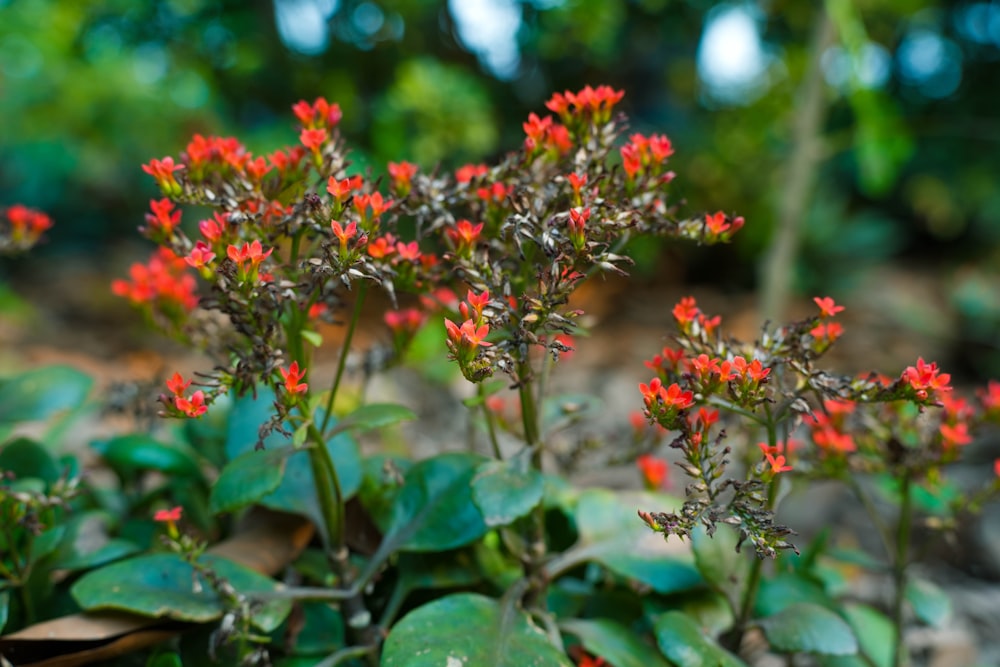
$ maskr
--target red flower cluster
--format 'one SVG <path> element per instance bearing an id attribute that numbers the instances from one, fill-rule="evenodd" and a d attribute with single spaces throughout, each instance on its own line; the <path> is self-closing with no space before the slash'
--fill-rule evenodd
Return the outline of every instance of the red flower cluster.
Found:
<path id="1" fill-rule="evenodd" d="M 325 98 L 319 97 L 311 105 L 304 99 L 292 106 L 292 111 L 305 129 L 317 129 L 332 130 L 340 121 L 342 117 L 342 111 L 337 103 L 330 104 Z"/>
<path id="2" fill-rule="evenodd" d="M 729 241 L 735 233 L 744 226 L 745 222 L 744 218 L 740 216 L 730 219 L 723 211 L 719 211 L 714 214 L 706 214 L 706 241 L 712 243 Z"/>
<path id="3" fill-rule="evenodd" d="M 634 181 L 638 175 L 642 174 L 652 177 L 659 177 L 664 182 L 668 182 L 674 178 L 673 172 L 662 173 L 662 167 L 674 152 L 670 139 L 664 135 L 652 135 L 648 137 L 637 133 L 631 135 L 629 143 L 621 147 L 620 152 L 623 163 L 623 167 L 629 179 Z"/>
<path id="4" fill-rule="evenodd" d="M 173 406 L 179 415 L 194 418 L 199 417 L 207 411 L 204 392 L 200 390 L 196 391 L 190 396 L 185 396 L 186 389 L 192 384 L 190 380 L 185 381 L 179 373 L 175 373 L 166 383 L 172 395 Z"/>
<path id="5" fill-rule="evenodd" d="M 846 417 L 855 410 L 855 402 L 847 400 L 826 399 L 823 403 L 824 412 L 816 412 L 804 418 L 805 423 L 811 427 L 813 441 L 822 451 L 832 453 L 842 453 L 855 451 L 857 447 L 852 436 L 846 432 Z"/>
<path id="6" fill-rule="evenodd" d="M 567 126 L 554 122 L 551 116 L 540 118 L 534 113 L 530 113 L 527 121 L 521 124 L 526 134 L 525 147 L 529 154 L 540 152 L 550 153 L 554 158 L 567 153 L 572 147 L 572 142 Z"/>
<path id="7" fill-rule="evenodd" d="M 721 316 L 709 317 L 702 312 L 698 307 L 694 297 L 683 297 L 673 309 L 672 313 L 681 332 L 686 335 L 696 335 L 700 332 L 704 332 L 706 336 L 711 336 L 721 323 Z"/>
<path id="8" fill-rule="evenodd" d="M 49 216 L 41 212 L 16 203 L 0 213 L 0 234 L 9 236 L 9 240 L 0 238 L 0 246 L 5 245 L 5 241 L 18 249 L 25 249 L 35 244 L 43 232 L 52 227 L 52 222 Z"/>
<path id="9" fill-rule="evenodd" d="M 404 196 L 410 192 L 412 179 L 416 174 L 418 170 L 418 165 L 403 161 L 398 163 L 390 162 L 387 166 L 388 172 L 392 180 L 394 189 L 400 196 Z"/>
<path id="10" fill-rule="evenodd" d="M 606 85 L 600 85 L 594 88 L 588 85 L 578 92 L 574 93 L 567 90 L 562 93 L 556 93 L 544 104 L 548 109 L 558 114 L 566 123 L 575 116 L 591 117 L 597 124 L 609 122 L 612 108 L 624 97 L 624 91 L 617 91 Z"/>
<path id="11" fill-rule="evenodd" d="M 912 391 L 914 397 L 921 402 L 934 399 L 942 392 L 951 391 L 950 380 L 950 374 L 941 374 L 936 363 L 927 363 L 920 357 L 916 366 L 907 367 L 902 373 L 901 378 Z"/>
<path id="12" fill-rule="evenodd" d="M 148 307 L 171 316 L 192 311 L 197 305 L 196 279 L 186 272 L 187 264 L 185 260 L 178 257 L 169 248 L 161 247 L 151 257 L 147 264 L 134 263 L 129 270 L 130 280 L 118 279 L 112 282 L 112 293 L 126 298 L 135 305 Z"/>
<path id="13" fill-rule="evenodd" d="M 673 383 L 669 387 L 665 387 L 659 378 L 653 378 L 648 385 L 640 382 L 639 389 L 643 396 L 646 417 L 658 423 L 665 428 L 670 429 L 674 427 L 679 413 L 693 405 L 693 392 L 681 388 L 677 383 Z"/>

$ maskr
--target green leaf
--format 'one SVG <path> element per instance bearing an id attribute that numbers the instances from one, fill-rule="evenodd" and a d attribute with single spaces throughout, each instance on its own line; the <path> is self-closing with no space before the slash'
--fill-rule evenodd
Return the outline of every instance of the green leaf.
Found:
<path id="1" fill-rule="evenodd" d="M 759 617 L 767 617 L 779 613 L 792 604 L 806 602 L 829 608 L 833 605 L 820 583 L 803 573 L 793 572 L 783 572 L 761 582 L 754 608 L 755 615 Z"/>
<path id="2" fill-rule="evenodd" d="M 170 652 L 166 653 L 161 653 L 151 657 L 146 663 L 146 667 L 184 667 L 180 656 L 174 652 Z"/>
<path id="3" fill-rule="evenodd" d="M 315 490 L 315 485 L 308 453 L 289 457 L 281 482 L 275 490 L 260 500 L 260 504 L 278 510 L 299 514 L 310 518 L 321 531 L 326 530 Z M 226 454 L 231 460 L 244 453 L 254 450 L 258 440 L 260 427 L 272 417 L 274 394 L 270 389 L 260 388 L 257 398 L 248 395 L 236 400 L 232 409 L 226 441 Z M 361 460 L 356 443 L 348 433 L 342 433 L 329 439 L 326 445 L 337 472 L 344 500 L 351 498 L 359 489 L 362 476 Z M 289 444 L 289 439 L 275 431 L 264 440 L 265 449 L 280 448 Z"/>
<path id="4" fill-rule="evenodd" d="M 3 590 L 0 590 L 0 633 L 1 635 L 9 617 L 10 592 L 7 588 Z"/>
<path id="5" fill-rule="evenodd" d="M 71 367 L 65 366 L 50 366 L 33 370 L 0 380 L 0 423 L 26 422 L 45 419 L 60 411 L 73 409 L 82 405 L 91 389 L 93 382 L 91 377 Z"/>
<path id="6" fill-rule="evenodd" d="M 857 652 L 858 644 L 851 627 L 835 613 L 821 606 L 810 603 L 796 603 L 787 607 L 777 614 L 761 619 L 759 623 L 772 647 L 781 652 L 803 652 L 834 655 L 850 655 Z"/>
<path id="7" fill-rule="evenodd" d="M 308 602 L 302 603 L 302 611 L 301 628 L 295 636 L 294 651 L 297 655 L 310 655 L 327 654 L 345 646 L 345 629 L 343 619 L 339 611 L 328 603 Z M 315 657 L 308 665 L 315 665 Z"/>
<path id="8" fill-rule="evenodd" d="M 871 660 L 871 664 L 860 656 L 823 656 L 822 663 L 824 667 L 892 667 L 893 650 L 895 641 L 895 631 L 889 618 L 869 606 L 851 603 L 847 603 L 842 609 L 858 640 L 861 650 Z"/>
<path id="9" fill-rule="evenodd" d="M 601 657 L 608 663 L 617 667 L 669 667 L 667 662 L 653 647 L 640 640 L 636 633 L 622 625 L 607 619 L 586 620 L 578 619 L 561 622 L 559 628 L 578 637 L 587 651 L 592 655 Z"/>
<path id="10" fill-rule="evenodd" d="M 31 478 L 39 479 L 47 484 L 52 484 L 60 478 L 61 471 L 55 460 L 43 446 L 28 438 L 20 437 L 0 446 L 0 470 L 13 472 L 18 480 L 23 480 Z"/>
<path id="11" fill-rule="evenodd" d="M 589 489 L 580 495 L 575 512 L 579 541 L 565 554 L 564 558 L 595 561 L 617 573 L 637 580 L 664 594 L 694 588 L 704 583 L 694 564 L 688 548 L 677 539 L 667 543 L 661 534 L 653 532 L 637 515 L 637 509 L 654 509 L 658 511 L 670 511 L 678 506 L 678 501 L 670 496 L 650 492 L 617 494 L 603 489 Z"/>
<path id="12" fill-rule="evenodd" d="M 330 433 L 335 434 L 347 431 L 360 432 L 368 431 L 397 423 L 403 421 L 416 419 L 416 414 L 408 408 L 398 404 L 383 403 L 381 404 L 367 404 L 361 406 L 339 421 Z"/>
<path id="13" fill-rule="evenodd" d="M 517 456 L 505 461 L 489 461 L 479 466 L 472 481 L 472 499 L 480 510 L 487 526 L 491 527 L 504 526 L 527 514 L 540 503 L 545 486 L 543 475 L 531 465 L 528 456 Z"/>
<path id="14" fill-rule="evenodd" d="M 115 519 L 110 515 L 101 511 L 87 511 L 75 515 L 65 523 L 67 533 L 61 542 L 60 547 L 53 564 L 53 569 L 73 571 L 92 568 L 135 554 L 142 550 L 138 545 L 131 541 L 119 538 L 110 538 L 108 526 Z"/>
<path id="15" fill-rule="evenodd" d="M 551 643 L 546 634 L 532 624 L 528 616 L 515 607 L 477 594 L 462 593 L 445 597 L 420 607 L 406 615 L 390 632 L 385 642 L 381 665 L 387 667 L 572 667 L 573 663 Z"/>
<path id="16" fill-rule="evenodd" d="M 406 593 L 421 589 L 454 588 L 476 584 L 482 579 L 470 555 L 466 550 L 447 554 L 435 553 L 401 553 L 396 563 L 396 568 L 399 573 L 398 586 Z"/>
<path id="17" fill-rule="evenodd" d="M 745 663 L 719 646 L 712 640 L 704 636 L 698 625 L 689 617 L 682 612 L 672 611 L 664 614 L 657 619 L 654 629 L 658 646 L 663 654 L 677 667 L 746 667 Z"/>
<path id="18" fill-rule="evenodd" d="M 735 550 L 739 538 L 735 531 L 724 525 L 720 525 L 713 535 L 709 536 L 704 526 L 699 526 L 692 532 L 691 541 L 695 563 L 700 573 L 712 587 L 729 595 L 734 594 L 739 590 L 741 581 L 745 580 L 748 564 L 746 557 Z"/>
<path id="19" fill-rule="evenodd" d="M 231 512 L 256 502 L 276 489 L 281 483 L 289 457 L 301 451 L 290 446 L 245 452 L 226 464 L 211 490 L 210 501 L 210 510 L 214 513 Z"/>
<path id="20" fill-rule="evenodd" d="M 189 477 L 201 477 L 201 472 L 196 453 L 185 445 L 163 443 L 143 434 L 131 434 L 113 438 L 109 440 L 93 442 L 91 446 L 113 470 L 123 478 L 132 478 L 136 471 L 151 470 L 174 476 Z"/>
<path id="21" fill-rule="evenodd" d="M 320 348 L 323 343 L 322 335 L 317 332 L 309 330 L 301 330 L 301 337 L 315 347 Z"/>
<path id="22" fill-rule="evenodd" d="M 222 616 L 225 607 L 208 580 L 176 554 L 160 553 L 121 561 L 83 575 L 70 589 L 73 597 L 84 610 L 112 609 L 126 611 L 144 616 L 194 622 L 207 622 L 216 620 Z M 239 592 L 257 592 L 275 590 L 280 585 L 271 579 L 239 564 L 217 556 L 203 555 L 198 561 L 226 580 Z M 276 600 L 265 604 L 254 612 L 251 623 L 264 632 L 271 632 L 284 620 L 291 608 L 290 601 Z"/>
<path id="23" fill-rule="evenodd" d="M 488 529 L 471 496 L 471 481 L 483 457 L 469 454 L 449 453 L 426 459 L 415 464 L 405 475 L 403 487 L 395 498 L 382 548 L 409 551 L 443 551 L 468 544 L 484 535 Z"/>
<path id="24" fill-rule="evenodd" d="M 936 585 L 924 579 L 913 578 L 908 581 L 905 591 L 905 597 L 913 608 L 915 614 L 922 621 L 932 626 L 939 627 L 951 616 L 951 601 L 947 594 Z"/>

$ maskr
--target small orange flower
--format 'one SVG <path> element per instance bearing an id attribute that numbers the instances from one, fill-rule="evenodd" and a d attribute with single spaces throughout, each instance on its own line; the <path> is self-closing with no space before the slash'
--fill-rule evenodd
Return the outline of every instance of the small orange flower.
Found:
<path id="1" fill-rule="evenodd" d="M 669 473 L 669 468 L 666 460 L 649 455 L 640 455 L 637 460 L 636 463 L 642 475 L 646 488 L 653 490 L 667 487 Z"/>
<path id="2" fill-rule="evenodd" d="M 823 318 L 836 316 L 834 315 L 845 310 L 844 306 L 837 305 L 831 297 L 814 297 L 813 300 L 820 309 L 820 317 Z"/>
<path id="3" fill-rule="evenodd" d="M 158 510 L 154 515 L 154 521 L 161 522 L 176 522 L 180 520 L 182 515 L 182 506 L 177 506 L 167 510 Z"/>
<path id="4" fill-rule="evenodd" d="M 300 382 L 306 374 L 306 369 L 300 369 L 297 361 L 295 360 L 287 370 L 284 368 L 278 368 L 284 382 L 285 389 L 291 394 L 305 393 L 308 389 L 308 384 Z"/>

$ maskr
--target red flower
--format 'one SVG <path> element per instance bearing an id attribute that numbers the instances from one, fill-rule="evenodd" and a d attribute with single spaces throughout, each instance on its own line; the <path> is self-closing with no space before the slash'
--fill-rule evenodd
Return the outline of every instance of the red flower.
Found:
<path id="1" fill-rule="evenodd" d="M 187 265 L 185 261 L 179 258 L 168 248 L 162 247 L 154 253 L 147 264 L 134 263 L 129 270 L 129 280 L 114 280 L 111 287 L 114 294 L 127 298 L 135 305 L 152 307 L 170 315 L 176 315 L 178 311 L 189 312 L 197 306 L 198 300 L 195 295 L 196 281 L 194 277 L 186 273 Z"/>
<path id="2" fill-rule="evenodd" d="M 189 399 L 182 396 L 174 396 L 174 402 L 175 406 L 180 412 L 189 417 L 194 418 L 199 417 L 207 411 L 207 406 L 205 403 L 204 393 L 200 390 L 195 392 Z"/>
<path id="3" fill-rule="evenodd" d="M 669 475 L 669 468 L 666 460 L 649 455 L 640 455 L 636 462 L 639 469 L 642 474 L 645 485 L 648 489 L 653 490 L 666 487 Z"/>
<path id="4" fill-rule="evenodd" d="M 340 247 L 341 249 L 345 249 L 349 246 L 349 241 L 355 237 L 357 232 L 357 226 L 356 222 L 351 222 L 344 228 L 338 221 L 334 220 L 331 223 L 332 232 L 339 241 Z"/>
<path id="5" fill-rule="evenodd" d="M 187 264 L 196 269 L 201 269 L 211 262 L 217 256 L 204 241 L 198 241 L 192 250 L 189 255 L 184 258 Z"/>
<path id="6" fill-rule="evenodd" d="M 936 363 L 925 363 L 923 359 L 919 358 L 916 367 L 910 366 L 904 370 L 901 377 L 914 391 L 918 400 L 926 400 L 931 394 L 952 390 L 949 385 L 950 375 L 940 373 Z"/>
<path id="7" fill-rule="evenodd" d="M 248 161 L 245 167 L 247 174 L 251 180 L 258 183 L 263 180 L 264 176 L 273 168 L 264 157 L 258 157 L 255 159 Z"/>
<path id="8" fill-rule="evenodd" d="M 191 385 L 192 381 L 190 380 L 185 381 L 179 372 L 176 372 L 171 378 L 166 381 L 166 385 L 173 395 L 178 396 L 183 396 L 185 390 Z"/>
<path id="9" fill-rule="evenodd" d="M 479 347 L 487 347 L 492 346 L 492 343 L 486 342 L 485 339 L 489 332 L 489 327 L 485 324 L 477 327 L 476 323 L 471 319 L 465 321 L 460 327 L 450 320 L 446 318 L 445 325 L 449 340 L 457 346 L 472 349 Z"/>
<path id="10" fill-rule="evenodd" d="M 997 477 L 1000 477 L 1000 459 L 995 459 L 994 464 L 994 472 Z"/>
<path id="11" fill-rule="evenodd" d="M 182 506 L 177 506 L 167 510 L 159 510 L 155 512 L 153 519 L 158 522 L 176 522 L 180 520 L 182 515 Z"/>
<path id="12" fill-rule="evenodd" d="M 262 262 L 270 256 L 274 249 L 272 248 L 264 252 L 260 240 L 255 240 L 249 243 L 245 242 L 241 249 L 231 243 L 228 247 L 227 252 L 228 257 L 239 266 L 241 270 L 247 270 L 247 262 L 250 270 L 256 269 Z"/>
<path id="13" fill-rule="evenodd" d="M 415 309 L 406 309 L 398 311 L 387 311 L 384 316 L 384 320 L 388 327 L 395 333 L 411 334 L 417 331 L 426 319 L 426 315 L 422 311 Z"/>
<path id="14" fill-rule="evenodd" d="M 404 161 L 399 163 L 389 162 L 387 168 L 391 178 L 392 178 L 394 187 L 400 192 L 405 193 L 410 190 L 412 178 L 418 172 L 418 165 Z"/>
<path id="15" fill-rule="evenodd" d="M 211 243 L 215 243 L 221 239 L 224 233 L 228 223 L 228 213 L 215 213 L 212 219 L 203 220 L 199 222 L 199 230 L 204 238 Z"/>
<path id="16" fill-rule="evenodd" d="M 376 192 L 370 195 L 366 194 L 355 195 L 353 205 L 360 215 L 365 216 L 366 210 L 369 206 L 372 211 L 372 217 L 377 218 L 394 204 L 392 199 L 384 200 L 381 193 Z"/>
<path id="17" fill-rule="evenodd" d="M 792 466 L 786 464 L 786 457 L 780 454 L 776 455 L 765 451 L 765 458 L 771 467 L 771 471 L 776 474 L 792 470 Z"/>
<path id="18" fill-rule="evenodd" d="M 845 307 L 837 305 L 831 297 L 814 297 L 813 300 L 820 309 L 820 318 L 833 317 L 838 313 L 844 311 Z"/>
<path id="19" fill-rule="evenodd" d="M 484 164 L 475 165 L 469 164 L 463 166 L 456 170 L 455 175 L 456 181 L 463 184 L 471 182 L 472 179 L 476 178 L 480 178 L 488 173 L 488 167 Z"/>
<path id="20" fill-rule="evenodd" d="M 321 128 L 317 129 L 303 129 L 300 134 L 300 142 L 315 154 L 318 154 L 322 146 L 328 140 L 328 132 L 324 129 Z"/>
<path id="21" fill-rule="evenodd" d="M 942 437 L 944 448 L 949 449 L 956 446 L 965 445 L 972 441 L 972 437 L 969 433 L 967 423 L 961 423 L 953 425 L 945 423 L 940 426 L 940 433 Z"/>
<path id="22" fill-rule="evenodd" d="M 818 325 L 810 331 L 810 335 L 818 341 L 826 345 L 832 344 L 843 334 L 844 330 L 841 324 L 834 322 L 822 323 Z"/>
<path id="23" fill-rule="evenodd" d="M 481 187 L 477 189 L 477 195 L 480 199 L 488 202 L 491 201 L 499 202 L 503 201 L 508 194 L 512 189 L 497 181 L 488 187 Z"/>
<path id="24" fill-rule="evenodd" d="M 393 236 L 387 233 L 383 236 L 376 238 L 369 244 L 367 249 L 370 256 L 377 259 L 383 259 L 389 256 L 395 252 L 394 244 L 395 240 Z"/>
<path id="25" fill-rule="evenodd" d="M 462 219 L 456 222 L 455 226 L 445 228 L 445 232 L 448 238 L 459 253 L 464 253 L 473 248 L 478 241 L 482 230 L 484 226 L 483 222 L 473 225 L 470 221 Z"/>
<path id="26" fill-rule="evenodd" d="M 713 235 L 719 235 L 730 229 L 731 226 L 725 213 L 719 210 L 717 213 L 710 215 L 706 213 L 706 226 L 709 232 Z"/>
<path id="27" fill-rule="evenodd" d="M 183 165 L 175 163 L 172 157 L 168 156 L 161 160 L 153 159 L 147 164 L 142 165 L 142 170 L 146 173 L 154 177 L 162 191 L 167 194 L 179 194 L 182 190 L 179 184 L 173 174 L 174 171 L 184 169 Z"/>
<path id="28" fill-rule="evenodd" d="M 682 330 L 683 330 L 695 321 L 700 311 L 696 305 L 696 301 L 694 297 L 683 297 L 678 304 L 676 304 L 672 311 L 673 316 Z"/>
<path id="29" fill-rule="evenodd" d="M 339 181 L 333 176 L 328 179 L 327 191 L 339 201 L 343 201 L 355 191 L 361 188 L 363 183 L 363 179 L 359 174 L 352 177 L 346 178 Z"/>
<path id="30" fill-rule="evenodd" d="M 164 198 L 163 199 L 150 201 L 150 206 L 152 213 L 145 215 L 145 219 L 148 226 L 146 230 L 150 235 L 156 238 L 168 238 L 180 222 L 181 214 L 180 210 L 174 211 L 174 204 L 170 199 Z"/>
<path id="31" fill-rule="evenodd" d="M 279 372 L 284 382 L 285 389 L 291 394 L 297 394 L 306 392 L 308 388 L 308 384 L 299 382 L 305 377 L 306 369 L 300 369 L 297 361 L 292 363 L 288 369 L 283 368 L 279 368 Z"/>

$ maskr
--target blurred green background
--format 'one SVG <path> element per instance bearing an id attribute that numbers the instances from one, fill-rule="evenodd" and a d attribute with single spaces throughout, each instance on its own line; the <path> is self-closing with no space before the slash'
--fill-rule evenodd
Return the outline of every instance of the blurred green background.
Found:
<path id="1" fill-rule="evenodd" d="M 827 292 L 846 302 L 917 274 L 937 284 L 939 303 L 917 294 L 899 308 L 907 325 L 949 338 L 951 360 L 972 378 L 1000 376 L 1000 190 L 994 185 L 1000 175 L 1000 3 L 915 0 L 783 0 L 719 3 L 696 0 L 61 0 L 0 0 L 0 206 L 18 202 L 49 212 L 57 224 L 35 256 L 107 258 L 108 248 L 131 241 L 156 189 L 139 166 L 151 158 L 178 154 L 192 133 L 236 134 L 257 154 L 296 140 L 290 104 L 321 95 L 340 103 L 356 161 L 380 171 L 388 160 L 404 159 L 447 167 L 497 157 L 521 144 L 521 121 L 554 91 L 605 83 L 627 91 L 622 106 L 637 131 L 667 133 L 675 143 L 675 191 L 691 214 L 722 208 L 746 216 L 749 225 L 730 249 L 677 253 L 657 247 L 638 248 L 647 279 L 667 274 L 732 290 L 758 290 L 764 314 L 778 315 L 789 298 Z M 15 281 L 40 265 L 23 261 L 5 267 Z M 944 310 L 956 325 L 940 330 Z"/>

